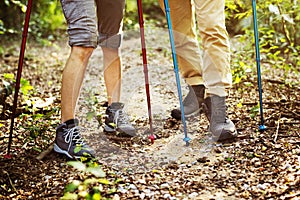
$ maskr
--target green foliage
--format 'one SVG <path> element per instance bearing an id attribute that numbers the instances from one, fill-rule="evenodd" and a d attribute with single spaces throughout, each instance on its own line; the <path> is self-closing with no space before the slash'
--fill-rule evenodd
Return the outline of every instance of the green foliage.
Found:
<path id="1" fill-rule="evenodd" d="M 23 1 L 13 0 L 3 0 L 5 1 L 0 1 L 0 34 L 12 34 L 17 33 L 20 31 L 21 27 L 21 17 L 19 17 L 25 13 L 27 8 Z"/>
<path id="2" fill-rule="evenodd" d="M 54 39 L 58 35 L 59 31 L 65 31 L 67 27 L 66 26 L 65 21 L 61 7 L 59 1 L 55 0 L 45 0 L 43 1 L 34 1 L 31 13 L 29 32 L 35 38 L 43 42 L 42 38 Z M 0 34 L 20 34 L 22 29 L 22 25 L 24 21 L 26 9 L 27 1 L 25 0 L 5 0 L 2 2 L 0 2 Z M 145 23 L 152 23 L 160 26 L 162 21 L 164 20 L 162 13 L 160 9 L 157 1 L 153 0 L 144 0 L 143 3 L 143 7 Z M 126 0 L 126 6 L 124 22 L 124 30 L 130 30 L 138 28 L 138 16 L 136 0 Z M 15 16 L 17 17 L 10 17 Z"/>
<path id="3" fill-rule="evenodd" d="M 32 38 L 40 39 L 43 37 L 49 37 L 54 39 L 52 35 L 58 35 L 57 31 L 65 30 L 66 28 L 62 11 L 59 1 L 55 0 L 45 0 L 43 1 L 33 1 L 30 20 L 29 29 L 29 33 L 35 37 Z M 0 34 L 11 35 L 9 34 L 17 35 L 21 34 L 22 28 L 24 21 L 25 17 L 25 13 L 27 9 L 27 1 L 23 0 L 20 1 L 16 0 L 5 0 L 4 2 L 0 2 Z"/>
<path id="4" fill-rule="evenodd" d="M 52 0 L 49 0 L 45 1 L 39 1 L 36 6 L 38 8 L 32 14 L 32 18 L 31 23 L 30 25 L 32 34 L 38 37 L 38 38 L 42 38 L 46 36 L 49 39 L 54 39 L 52 35 L 57 33 L 57 31 L 65 30 L 66 28 L 65 22 L 61 7 L 59 1 Z"/>
<path id="5" fill-rule="evenodd" d="M 51 125 L 52 121 L 51 117 L 55 114 L 57 115 L 59 111 L 58 107 L 53 107 L 52 105 L 54 98 L 49 98 L 43 99 L 39 97 L 35 94 L 35 88 L 31 85 L 29 80 L 21 78 L 20 83 L 20 88 L 19 101 L 21 105 L 18 106 L 19 109 L 23 111 L 19 118 L 26 123 L 23 123 L 20 127 L 29 132 L 29 138 L 26 138 L 26 140 L 35 140 L 39 136 L 43 136 L 43 132 L 44 133 L 49 130 Z M 2 78 L 2 82 L 8 96 L 12 96 L 13 92 L 15 88 L 15 82 L 16 82 L 14 74 L 9 73 L 5 73 L 0 76 Z M 39 112 L 43 109 L 43 113 Z"/>
<path id="6" fill-rule="evenodd" d="M 33 88 L 28 80 L 27 80 L 23 78 L 21 78 L 20 81 L 20 90 L 22 93 L 24 98 L 27 99 L 29 96 L 29 92 L 34 89 Z M 6 87 L 7 88 L 9 86 L 13 85 L 13 83 L 15 83 L 16 79 L 15 81 L 14 74 L 5 73 L 4 75 L 3 73 L 3 80 L 4 84 Z"/>
<path id="7" fill-rule="evenodd" d="M 144 23 L 159 26 L 163 26 L 165 23 L 164 15 L 163 14 L 158 3 L 158 1 L 154 0 L 144 0 L 146 1 L 142 1 Z M 126 6 L 124 18 L 124 30 L 135 30 L 139 29 L 139 22 L 137 6 L 137 1 L 135 0 L 127 0 L 126 2 Z"/>
<path id="8" fill-rule="evenodd" d="M 96 200 L 101 199 L 101 193 L 104 192 L 104 188 L 106 188 L 108 193 L 112 193 L 116 192 L 114 185 L 120 181 L 119 179 L 114 182 L 112 182 L 105 178 L 106 177 L 105 173 L 99 165 L 91 159 L 88 163 L 84 163 L 77 161 L 70 161 L 67 163 L 79 171 L 83 177 L 83 180 L 74 180 L 65 187 L 64 194 L 61 199 L 77 199 Z"/>
<path id="9" fill-rule="evenodd" d="M 259 104 L 251 108 L 250 112 L 250 116 L 253 120 L 259 113 L 259 107 L 260 109 Z"/>
<path id="10" fill-rule="evenodd" d="M 300 11 L 300 6 L 297 1 L 277 0 L 268 0 L 264 2 L 257 2 L 257 17 L 259 32 L 259 44 L 261 56 L 261 62 L 272 66 L 275 68 L 283 70 L 284 74 L 283 80 L 286 80 L 286 78 L 291 71 L 297 74 L 299 73 L 300 53 L 299 41 L 300 37 Z M 238 83 L 242 80 L 248 78 L 247 74 L 255 65 L 255 52 L 253 30 L 252 8 L 251 1 L 229 0 L 226 3 L 227 25 L 230 34 L 239 44 L 243 44 L 243 46 L 237 53 L 232 55 L 233 75 L 233 83 Z"/>
<path id="11" fill-rule="evenodd" d="M 26 10 L 26 5 L 21 2 L 22 1 L 16 0 L 4 0 L 4 3 L 8 6 L 14 5 L 20 8 L 22 12 L 25 12 Z"/>
<path id="12" fill-rule="evenodd" d="M 25 79 L 21 78 L 20 82 L 21 86 L 20 91 L 21 89 L 21 91 L 25 96 L 28 95 L 29 91 L 33 89 L 33 87 L 31 86 L 29 81 Z"/>
<path id="13" fill-rule="evenodd" d="M 32 105 L 35 102 L 31 99 L 29 99 L 26 103 L 31 104 L 31 106 L 26 105 L 25 109 L 26 113 L 21 114 L 19 119 L 27 123 L 23 123 L 21 126 L 23 129 L 28 131 L 30 137 L 27 139 L 32 140 L 34 140 L 39 137 L 44 135 L 51 127 L 51 125 L 57 123 L 50 118 L 54 115 L 58 115 L 59 109 L 55 107 L 47 107 L 43 108 L 44 112 L 48 112 L 45 114 L 40 113 L 38 109 Z"/>
<path id="14" fill-rule="evenodd" d="M 4 24 L 3 20 L 0 19 L 0 34 L 4 34 L 6 30 L 4 26 Z"/>
<path id="15" fill-rule="evenodd" d="M 99 102 L 95 94 L 91 90 L 88 92 L 88 96 L 85 97 L 85 101 L 84 102 L 85 104 L 89 109 L 86 114 L 86 119 L 90 121 L 91 120 L 94 118 L 96 118 L 100 123 L 101 119 L 101 114 L 96 110 L 98 110 Z"/>

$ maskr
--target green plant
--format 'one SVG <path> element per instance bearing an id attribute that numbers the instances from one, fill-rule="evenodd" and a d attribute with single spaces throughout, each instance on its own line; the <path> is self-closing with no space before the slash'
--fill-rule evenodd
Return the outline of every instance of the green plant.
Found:
<path id="1" fill-rule="evenodd" d="M 39 38 L 37 39 L 42 39 L 46 37 L 49 40 L 53 40 L 56 38 L 52 35 L 54 34 L 54 36 L 57 31 L 65 30 L 66 28 L 65 22 L 61 7 L 59 3 L 59 1 L 55 1 L 47 0 L 48 1 L 38 2 L 36 6 L 37 7 L 38 7 L 37 11 L 32 13 L 32 18 L 30 26 L 31 28 L 32 34 Z"/>
<path id="2" fill-rule="evenodd" d="M 19 29 L 20 29 L 22 24 L 21 23 L 22 19 L 21 18 L 22 14 L 26 12 L 26 6 L 23 1 L 15 0 L 3 0 L 5 1 L 0 1 L 0 27 L 0 34 L 14 34 L 20 31 Z M 8 16 L 15 16 L 13 17 L 6 17 Z"/>
<path id="3" fill-rule="evenodd" d="M 18 0 L 4 0 L 4 3 L 8 6 L 14 5 L 20 8 L 22 12 L 25 12 L 26 10 L 26 5 L 20 1 Z"/>
<path id="4" fill-rule="evenodd" d="M 48 44 L 45 39 L 54 41 L 56 37 L 60 36 L 61 30 L 65 31 L 66 29 L 64 18 L 61 7 L 59 1 L 55 0 L 46 0 L 42 1 L 34 1 L 32 5 L 29 27 L 28 31 L 31 39 L 33 39 L 39 42 Z M 25 17 L 25 13 L 27 8 L 27 1 L 23 0 L 5 0 L 0 2 L 0 33 L 7 37 L 9 39 L 17 37 L 21 35 L 23 25 Z M 13 17 L 7 17 L 9 16 L 15 16 Z"/>
<path id="5" fill-rule="evenodd" d="M 22 78 L 20 80 L 20 91 L 22 94 L 24 99 L 27 100 L 29 97 L 30 91 L 34 89 L 33 88 L 30 83 L 29 80 Z M 14 74 L 9 73 L 5 73 L 4 75 L 3 73 L 3 82 L 7 89 L 10 88 L 10 89 L 14 88 L 11 86 L 14 85 L 16 81 L 14 77 Z"/>
<path id="6" fill-rule="evenodd" d="M 142 2 L 143 10 L 143 15 L 145 26 L 146 28 L 146 24 L 151 25 L 158 26 L 160 27 L 165 25 L 166 24 L 164 15 L 163 14 L 158 3 L 158 1 L 152 0 L 146 0 Z M 127 0 L 126 2 L 126 6 L 124 18 L 124 30 L 138 30 L 139 28 L 138 12 L 137 8 L 137 4 L 136 0 Z"/>
<path id="7" fill-rule="evenodd" d="M 116 192 L 114 185 L 119 181 L 112 182 L 105 178 L 106 174 L 102 169 L 97 162 L 91 160 L 86 163 L 83 163 L 79 161 L 70 161 L 67 163 L 79 171 L 83 177 L 83 180 L 75 180 L 68 184 L 65 188 L 63 197 L 60 199 L 79 199 L 94 200 L 98 200 L 102 199 L 101 194 L 105 187 L 108 191 L 108 193 L 112 193 Z"/>
<path id="8" fill-rule="evenodd" d="M 255 105 L 257 106 L 252 107 L 250 111 L 250 116 L 253 120 L 259 113 L 259 105 Z"/>
<path id="9" fill-rule="evenodd" d="M 4 34 L 6 30 L 4 26 L 4 22 L 0 19 L 0 34 Z"/>
<path id="10" fill-rule="evenodd" d="M 20 127 L 27 131 L 28 131 L 29 135 L 28 140 L 34 140 L 38 137 L 43 135 L 48 130 L 51 125 L 51 119 L 52 115 L 57 114 L 59 109 L 51 106 L 53 102 L 54 98 L 48 98 L 44 99 L 37 97 L 34 91 L 33 87 L 27 79 L 21 78 L 20 83 L 20 89 L 19 100 L 21 103 L 17 109 L 19 113 L 19 119 L 25 123 L 21 123 Z M 8 96 L 12 96 L 16 80 L 15 81 L 14 74 L 5 73 L 1 76 L 3 77 L 2 82 L 6 90 L 6 94 L 8 95 L 4 100 L 8 100 Z M 2 102 L 7 104 L 11 104 L 11 102 Z"/>
<path id="11" fill-rule="evenodd" d="M 87 96 L 85 96 L 84 102 L 85 106 L 89 109 L 88 110 L 86 114 L 87 121 L 88 120 L 90 120 L 95 117 L 98 121 L 99 114 L 100 115 L 102 114 L 98 113 L 98 109 L 97 107 L 99 106 L 99 102 L 95 94 L 92 90 L 90 90 L 87 92 Z"/>
<path id="12" fill-rule="evenodd" d="M 296 1 L 278 0 L 268 0 L 264 2 L 257 2 L 257 10 L 259 34 L 259 42 L 261 57 L 261 63 L 283 71 L 283 75 L 282 80 L 288 82 L 288 77 L 292 74 L 299 75 L 300 51 L 299 43 L 300 33 L 299 31 L 300 27 L 300 6 Z M 236 84 L 243 80 L 250 79 L 246 76 L 250 70 L 254 71 L 255 63 L 255 58 L 253 34 L 252 19 L 252 12 L 251 1 L 247 2 L 239 0 L 231 0 L 226 2 L 227 24 L 230 34 L 234 39 L 235 44 L 242 44 L 243 48 L 237 49 L 240 51 L 232 55 L 233 83 Z"/>

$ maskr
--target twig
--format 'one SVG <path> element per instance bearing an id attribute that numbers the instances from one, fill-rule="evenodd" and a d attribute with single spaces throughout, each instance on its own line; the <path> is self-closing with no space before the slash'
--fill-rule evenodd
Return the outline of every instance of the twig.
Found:
<path id="1" fill-rule="evenodd" d="M 17 191 L 13 184 L 13 183 L 10 177 L 8 172 L 6 171 L 2 171 L 6 174 L 7 174 L 10 184 L 15 192 L 16 194 L 17 192 Z"/>
<path id="2" fill-rule="evenodd" d="M 298 117 L 300 117 L 300 115 L 294 111 L 290 110 L 290 112 L 291 112 Z"/>
<path id="3" fill-rule="evenodd" d="M 276 142 L 278 135 L 280 123 L 281 118 L 281 114 L 280 113 L 279 117 L 276 130 L 275 135 L 274 141 L 276 144 Z"/>
<path id="4" fill-rule="evenodd" d="M 265 79 L 266 82 L 278 84 L 282 84 L 286 85 L 286 83 L 284 81 L 271 79 Z"/>
<path id="5" fill-rule="evenodd" d="M 300 122 L 294 121 L 288 122 L 290 121 L 288 121 L 284 122 L 285 125 L 289 125 L 300 124 Z"/>
<path id="6" fill-rule="evenodd" d="M 299 104 L 300 106 L 300 101 L 296 101 L 298 100 L 294 101 L 289 101 L 285 102 L 277 101 L 268 101 L 264 102 L 264 104 L 269 105 L 285 105 L 294 104 L 298 105 Z M 257 105 L 257 102 L 243 102 L 242 105 L 249 106 L 253 106 Z"/>
<path id="7" fill-rule="evenodd" d="M 54 147 L 54 143 L 51 143 L 53 144 L 49 144 L 51 145 L 45 150 L 39 154 L 36 158 L 36 159 L 41 160 L 52 151 Z"/>

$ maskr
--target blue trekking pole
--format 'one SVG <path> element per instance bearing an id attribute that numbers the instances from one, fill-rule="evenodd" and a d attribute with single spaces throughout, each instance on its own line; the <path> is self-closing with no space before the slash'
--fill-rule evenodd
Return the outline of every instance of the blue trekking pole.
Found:
<path id="1" fill-rule="evenodd" d="M 164 0 L 164 4 L 166 15 L 167 22 L 168 26 L 170 42 L 172 51 L 172 56 L 173 60 L 174 70 L 176 78 L 177 87 L 180 105 L 181 115 L 181 119 L 183 124 L 184 132 L 184 139 L 183 139 L 186 143 L 187 147 L 189 145 L 189 141 L 191 140 L 187 135 L 187 130 L 185 118 L 184 114 L 184 110 L 182 97 L 180 80 L 179 75 L 178 68 L 178 64 L 176 54 L 175 46 L 172 28 L 172 24 L 170 14 L 170 10 L 168 0 Z"/>
<path id="2" fill-rule="evenodd" d="M 255 47 L 256 56 L 257 74 L 258 78 L 257 83 L 258 81 L 259 100 L 260 110 L 260 117 L 261 123 L 259 127 L 259 131 L 263 131 L 267 129 L 266 128 L 264 124 L 263 110 L 262 93 L 261 75 L 260 64 L 260 54 L 259 47 L 258 28 L 257 22 L 256 5 L 256 0 L 252 0 L 252 5 L 253 21 L 254 29 Z"/>

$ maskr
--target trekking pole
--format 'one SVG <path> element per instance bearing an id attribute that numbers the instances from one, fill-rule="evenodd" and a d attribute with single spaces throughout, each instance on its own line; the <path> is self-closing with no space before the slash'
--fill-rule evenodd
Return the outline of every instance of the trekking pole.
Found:
<path id="1" fill-rule="evenodd" d="M 171 45 L 173 62 L 175 75 L 176 77 L 176 81 L 179 99 L 180 105 L 181 115 L 181 119 L 183 124 L 184 132 L 184 139 L 183 139 L 186 143 L 187 147 L 189 145 L 189 141 L 191 140 L 187 135 L 187 130 L 185 118 L 184 114 L 184 110 L 182 98 L 181 87 L 179 74 L 178 69 L 178 65 L 175 47 L 174 38 L 172 28 L 172 24 L 170 15 L 170 11 L 169 4 L 168 0 L 164 0 L 164 4 L 166 15 L 167 22 L 168 26 L 170 42 Z"/>
<path id="2" fill-rule="evenodd" d="M 11 119 L 11 123 L 9 137 L 8 148 L 7 153 L 7 157 L 10 157 L 10 150 L 12 141 L 12 137 L 14 125 L 14 119 L 16 112 L 17 103 L 18 99 L 18 94 L 20 87 L 20 82 L 21 78 L 22 70 L 23 63 L 25 50 L 26 46 L 26 42 L 29 24 L 31 10 L 32 4 L 32 0 L 28 0 L 26 13 L 23 31 L 22 38 L 22 40 L 20 52 L 18 65 L 18 69 L 17 73 L 15 89 L 14 98 L 12 110 Z"/>
<path id="3" fill-rule="evenodd" d="M 257 77 L 258 87 L 259 97 L 260 115 L 260 119 L 261 123 L 259 127 L 259 131 L 263 131 L 267 129 L 266 128 L 264 124 L 263 110 L 262 93 L 261 75 L 260 62 L 260 56 L 259 45 L 258 28 L 257 21 L 256 4 L 256 0 L 252 0 L 252 5 L 253 23 L 254 30 L 255 46 L 256 57 L 257 73 Z"/>
<path id="4" fill-rule="evenodd" d="M 140 30 L 141 42 L 142 50 L 142 54 L 144 71 L 145 81 L 145 85 L 147 100 L 148 113 L 150 128 L 150 132 L 149 139 L 150 139 L 153 144 L 154 142 L 155 137 L 153 133 L 153 128 L 152 115 L 151 108 L 150 93 L 149 84 L 148 71 L 147 58 L 146 47 L 144 30 L 143 11 L 142 4 L 142 0 L 137 0 L 138 13 Z"/>

